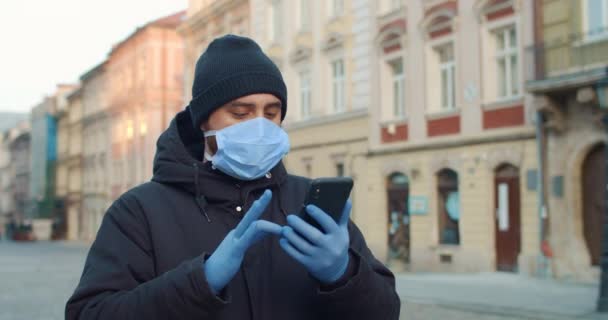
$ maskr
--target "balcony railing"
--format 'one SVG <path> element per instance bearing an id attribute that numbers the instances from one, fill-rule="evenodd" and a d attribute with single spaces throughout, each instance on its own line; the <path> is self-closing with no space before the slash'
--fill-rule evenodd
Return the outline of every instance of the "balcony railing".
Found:
<path id="1" fill-rule="evenodd" d="M 573 34 L 550 40 L 545 41 L 526 48 L 526 65 L 531 66 L 527 69 L 526 80 L 531 81 L 543 80 L 570 76 L 604 68 L 608 65 L 608 28 L 586 33 Z"/>

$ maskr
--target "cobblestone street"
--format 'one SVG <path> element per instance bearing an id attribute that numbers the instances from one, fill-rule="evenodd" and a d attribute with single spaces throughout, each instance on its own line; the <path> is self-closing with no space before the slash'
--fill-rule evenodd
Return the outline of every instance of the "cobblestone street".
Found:
<path id="1" fill-rule="evenodd" d="M 82 245 L 59 243 L 12 243 L 4 241 L 0 243 L 0 320 L 16 320 L 27 319 L 54 320 L 63 319 L 64 306 L 67 299 L 74 289 L 81 273 L 86 253 L 86 247 Z"/>
<path id="2" fill-rule="evenodd" d="M 0 243 L 0 320 L 56 320 L 63 319 L 64 304 L 76 285 L 81 272 L 87 250 L 86 245 L 71 243 L 13 243 L 4 241 Z M 402 307 L 401 319 L 413 320 L 432 319 L 471 320 L 511 320 L 524 319 L 528 320 L 547 319 L 546 317 L 537 318 L 526 315 L 511 315 L 503 310 L 478 305 L 474 307 L 465 303 L 459 304 L 434 302 L 428 297 L 433 286 L 426 283 L 442 280 L 439 278 L 417 280 L 414 276 L 398 276 L 398 287 L 402 296 L 407 298 Z M 412 292 L 418 292 L 422 298 L 412 297 Z M 580 292 L 572 292 L 578 295 L 588 289 L 583 287 Z M 602 319 L 598 316 L 588 319 Z M 421 284 L 425 286 L 426 290 L 421 289 Z M 565 317 L 558 319 L 569 319 Z"/>

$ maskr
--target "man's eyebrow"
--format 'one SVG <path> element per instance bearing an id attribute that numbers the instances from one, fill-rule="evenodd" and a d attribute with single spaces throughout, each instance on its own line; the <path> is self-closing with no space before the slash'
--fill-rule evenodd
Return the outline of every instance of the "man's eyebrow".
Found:
<path id="1" fill-rule="evenodd" d="M 274 107 L 279 107 L 279 109 L 282 105 L 280 101 L 275 101 L 277 102 L 272 102 L 268 103 L 264 106 L 265 108 Z"/>
<path id="2" fill-rule="evenodd" d="M 239 101 L 234 101 L 229 104 L 230 107 L 254 107 L 257 105 L 254 103 Z M 281 107 L 281 105 L 282 105 L 280 101 L 274 101 L 276 102 L 271 102 L 264 105 L 265 108 L 272 107 Z"/>
<path id="3" fill-rule="evenodd" d="M 255 103 L 239 101 L 234 101 L 230 103 L 231 108 L 232 107 L 255 107 Z"/>

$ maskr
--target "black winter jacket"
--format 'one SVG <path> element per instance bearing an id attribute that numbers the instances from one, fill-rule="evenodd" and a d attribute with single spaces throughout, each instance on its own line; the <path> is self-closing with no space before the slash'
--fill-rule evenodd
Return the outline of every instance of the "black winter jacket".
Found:
<path id="1" fill-rule="evenodd" d="M 248 249 L 239 272 L 218 296 L 210 292 L 203 269 L 203 263 L 266 188 L 273 190 L 272 202 L 260 218 L 286 225 L 286 214 L 298 212 L 303 203 L 309 180 L 287 174 L 281 163 L 271 170 L 271 174 L 257 180 L 244 182 L 225 175 L 202 162 L 203 142 L 202 133 L 192 127 L 188 109 L 178 114 L 158 140 L 152 180 L 128 191 L 118 198 L 107 211 L 97 236 L 89 252 L 79 284 L 66 306 L 66 319 L 200 319 L 270 320 L 275 319 L 399 319 L 400 302 L 395 290 L 394 276 L 370 252 L 359 229 L 351 222 L 349 226 L 351 263 L 347 277 L 331 287 L 323 287 L 297 262 L 281 249 L 275 236 L 269 236 Z"/>

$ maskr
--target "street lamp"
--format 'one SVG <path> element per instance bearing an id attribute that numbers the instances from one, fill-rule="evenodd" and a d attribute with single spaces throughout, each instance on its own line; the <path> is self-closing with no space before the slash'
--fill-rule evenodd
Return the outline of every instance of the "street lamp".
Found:
<path id="1" fill-rule="evenodd" d="M 597 312 L 608 312 L 608 147 L 606 147 L 605 164 L 606 172 L 604 193 L 606 202 L 604 210 L 602 247 L 601 262 L 601 270 L 600 287 L 597 308 Z M 608 109 L 608 101 L 606 96 L 608 89 L 608 76 L 606 76 L 601 80 L 599 81 L 596 88 L 596 92 L 598 93 L 598 101 L 601 109 Z M 605 112 L 602 117 L 603 125 L 608 135 L 608 112 Z M 604 71 L 608 74 L 608 68 Z"/>

